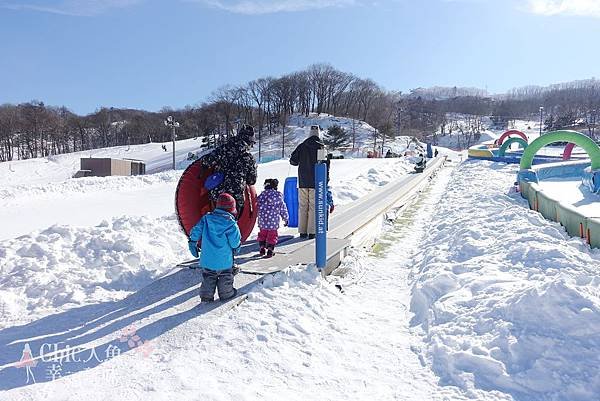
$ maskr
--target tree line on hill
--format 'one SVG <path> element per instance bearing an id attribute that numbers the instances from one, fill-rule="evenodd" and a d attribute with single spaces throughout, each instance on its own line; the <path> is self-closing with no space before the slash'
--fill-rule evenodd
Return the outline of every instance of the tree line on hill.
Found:
<path id="1" fill-rule="evenodd" d="M 108 107 L 103 107 L 88 115 L 80 116 L 63 107 L 48 106 L 38 100 L 16 105 L 6 104 L 0 106 L 0 161 L 6 161 L 52 155 L 112 146 L 141 144 L 151 142 L 165 142 L 171 140 L 171 130 L 162 123 L 171 114 L 180 124 L 177 133 L 178 139 L 202 137 L 212 145 L 231 136 L 240 124 L 249 123 L 256 127 L 259 137 L 283 135 L 290 116 L 294 114 L 325 113 L 362 120 L 375 127 L 374 136 L 383 140 L 403 135 L 436 142 L 440 135 L 454 134 L 458 136 L 460 146 L 466 147 L 476 140 L 483 129 L 485 117 L 489 117 L 497 129 L 506 128 L 517 119 L 535 120 L 541 113 L 547 130 L 577 127 L 585 128 L 590 136 L 595 137 L 600 105 L 600 82 L 594 79 L 544 87 L 527 87 L 511 90 L 508 94 L 492 96 L 478 88 L 418 88 L 406 93 L 386 90 L 371 79 L 366 79 L 338 70 L 327 64 L 315 64 L 303 70 L 279 77 L 263 77 L 239 86 L 228 86 L 218 89 L 204 103 L 175 110 L 166 108 L 158 112 Z"/>

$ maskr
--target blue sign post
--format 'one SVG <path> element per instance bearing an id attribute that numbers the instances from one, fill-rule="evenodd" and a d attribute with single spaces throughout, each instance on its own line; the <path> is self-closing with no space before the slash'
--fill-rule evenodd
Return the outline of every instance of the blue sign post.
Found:
<path id="1" fill-rule="evenodd" d="M 328 212 L 327 199 L 327 166 L 325 161 L 320 161 L 315 166 L 315 202 L 316 246 L 316 264 L 318 269 L 323 269 L 326 267 L 327 257 L 327 252 L 326 248 L 327 244 L 327 216 Z"/>

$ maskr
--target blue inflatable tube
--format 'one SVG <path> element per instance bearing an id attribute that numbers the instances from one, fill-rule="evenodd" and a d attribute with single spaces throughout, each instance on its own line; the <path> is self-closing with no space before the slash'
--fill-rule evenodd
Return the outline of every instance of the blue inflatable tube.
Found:
<path id="1" fill-rule="evenodd" d="M 285 179 L 284 190 L 284 201 L 287 207 L 289 216 L 289 227 L 298 227 L 298 187 L 298 181 L 297 177 L 289 177 Z"/>

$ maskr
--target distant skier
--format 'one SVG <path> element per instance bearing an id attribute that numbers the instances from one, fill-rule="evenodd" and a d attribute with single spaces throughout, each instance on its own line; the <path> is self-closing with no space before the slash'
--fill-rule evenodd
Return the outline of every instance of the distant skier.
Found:
<path id="1" fill-rule="evenodd" d="M 239 213 L 243 209 L 244 203 L 244 192 L 247 185 L 255 185 L 257 177 L 257 167 L 255 158 L 249 151 L 255 143 L 255 138 L 253 126 L 248 125 L 243 125 L 240 129 L 237 135 L 232 138 L 224 144 L 218 147 L 208 154 L 202 157 L 202 164 L 203 168 L 211 168 L 216 172 L 220 172 L 224 174 L 223 182 L 210 191 L 210 199 L 215 203 L 222 192 L 228 193 L 236 200 L 237 210 Z"/>
<path id="2" fill-rule="evenodd" d="M 270 258 L 274 255 L 274 249 L 278 242 L 278 231 L 280 224 L 280 220 L 283 220 L 284 226 L 288 226 L 289 218 L 288 211 L 281 192 L 278 191 L 278 179 L 267 179 L 264 183 L 264 191 L 259 195 L 257 200 L 259 212 L 258 213 L 258 225 L 260 229 L 258 236 L 259 249 L 260 255 Z"/>
<path id="3" fill-rule="evenodd" d="M 192 229 L 190 233 L 189 244 L 190 251 L 194 257 L 199 257 L 198 242 L 201 241 L 201 248 L 199 266 L 202 270 L 202 283 L 200 289 L 201 302 L 214 302 L 214 290 L 218 288 L 219 300 L 226 300 L 232 298 L 237 294 L 237 290 L 233 287 L 234 277 L 234 264 L 233 253 L 241 246 L 241 235 L 235 217 L 237 213 L 235 198 L 224 192 L 218 198 L 215 211 L 204 215 L 201 219 Z"/>
<path id="4" fill-rule="evenodd" d="M 315 180 L 314 167 L 317 162 L 317 154 L 320 149 L 324 149 L 324 144 L 321 138 L 320 130 L 318 126 L 311 126 L 310 136 L 294 149 L 290 158 L 290 164 L 294 166 L 298 166 L 298 199 L 299 203 L 298 220 L 298 230 L 301 238 L 315 238 Z"/>

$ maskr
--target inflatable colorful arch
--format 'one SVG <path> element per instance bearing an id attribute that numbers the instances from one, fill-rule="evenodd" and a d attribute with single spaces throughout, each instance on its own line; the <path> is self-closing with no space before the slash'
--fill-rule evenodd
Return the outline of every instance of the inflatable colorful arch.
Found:
<path id="1" fill-rule="evenodd" d="M 509 139 L 503 143 L 498 152 L 498 157 L 504 157 L 507 151 L 513 143 L 517 143 L 521 145 L 522 148 L 525 149 L 528 147 L 528 142 L 525 140 L 519 137 L 514 137 Z"/>
<path id="2" fill-rule="evenodd" d="M 528 141 L 528 137 L 522 132 L 517 130 L 509 130 L 504 133 L 495 143 L 497 144 L 495 145 L 501 146 L 506 139 L 513 135 L 516 135 L 520 137 L 525 141 L 527 142 Z"/>
<path id="3" fill-rule="evenodd" d="M 596 170 L 600 169 L 600 147 L 590 138 L 576 131 L 555 131 L 543 135 L 533 141 L 525 150 L 521 159 L 520 168 L 522 170 L 527 170 L 531 169 L 534 158 L 537 152 L 545 146 L 557 142 L 567 142 L 572 143 L 584 149 L 591 159 L 591 169 Z"/>
<path id="4" fill-rule="evenodd" d="M 565 148 L 563 152 L 563 161 L 567 161 L 571 159 L 572 155 L 572 153 L 576 145 L 574 144 L 576 143 L 568 143 Z"/>

